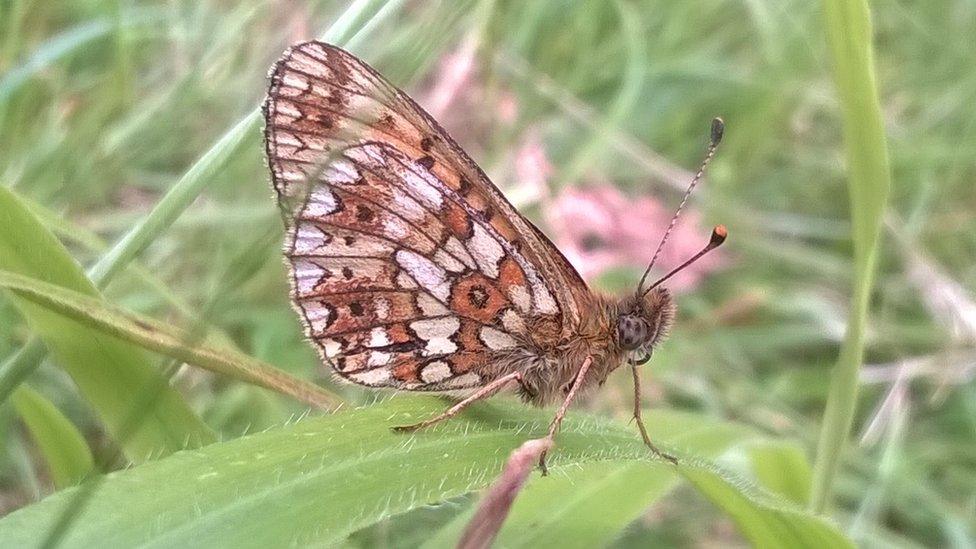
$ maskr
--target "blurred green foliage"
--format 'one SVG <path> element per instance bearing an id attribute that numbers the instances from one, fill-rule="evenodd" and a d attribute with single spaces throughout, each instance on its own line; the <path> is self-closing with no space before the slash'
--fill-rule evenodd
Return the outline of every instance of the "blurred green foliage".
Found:
<path id="1" fill-rule="evenodd" d="M 631 194 L 653 194 L 670 205 L 680 198 L 673 175 L 699 161 L 710 117 L 721 114 L 729 129 L 708 181 L 692 201 L 706 222 L 727 224 L 729 266 L 680 298 L 676 333 L 650 364 L 652 406 L 692 411 L 699 416 L 738 421 L 783 444 L 764 451 L 730 447 L 721 464 L 786 498 L 802 499 L 809 490 L 787 471 L 809 470 L 852 296 L 855 264 L 840 99 L 835 87 L 821 4 L 798 1 L 442 1 L 396 3 L 382 20 L 353 41 L 355 51 L 403 89 L 423 93 L 438 79 L 441 60 L 474 39 L 478 100 L 455 106 L 444 121 L 502 189 L 519 189 L 512 164 L 527 135 L 539 136 L 555 172 L 548 180 L 553 191 L 608 181 Z M 352 387 L 335 387 L 305 342 L 290 307 L 278 248 L 282 230 L 268 185 L 257 126 L 221 142 L 256 107 L 264 93 L 266 70 L 289 43 L 321 34 L 348 6 L 344 1 L 100 1 L 43 2 L 0 0 L 0 183 L 17 195 L 84 267 L 119 271 L 103 289 L 107 301 L 183 328 L 198 327 L 254 357 L 342 393 L 351 403 L 367 402 L 376 396 Z M 976 4 L 963 0 L 927 3 L 871 2 L 877 85 L 893 180 L 871 303 L 851 445 L 843 455 L 828 515 L 863 546 L 972 546 L 976 532 L 976 389 L 972 382 L 976 350 L 976 113 L 971 109 L 976 92 Z M 252 386 L 184 368 L 171 381 L 188 406 L 225 440 L 287 421 L 302 406 Z M 674 489 L 613 538 L 616 546 L 689 545 L 738 539 L 731 523 L 686 486 Z M 26 505 L 55 490 L 44 453 L 13 405 L 5 401 L 0 411 L 2 512 Z M 97 462 L 119 467 L 118 445 L 54 354 L 42 361 L 26 382 L 84 435 Z M 363 545 L 450 524 L 473 500 L 454 498 L 441 506 L 383 520 L 349 539 Z M 6 365 L 35 333 L 6 296 L 0 302 L 0 359 Z M 584 406 L 606 417 L 628 418 L 629 376 L 616 375 Z M 106 266 L 106 250 L 142 225 L 130 262 Z M 640 272 L 636 269 L 602 276 L 595 285 L 613 290 L 630 286 Z M 206 171 L 189 171 L 207 151 L 224 155 Z M 517 107 L 514 119 L 493 108 L 503 96 Z M 527 215 L 542 220 L 538 206 L 528 206 Z M 176 206 L 159 214 L 163 196 Z M 383 2 L 356 2 L 374 12 Z M 161 223 L 143 224 L 153 210 Z"/>

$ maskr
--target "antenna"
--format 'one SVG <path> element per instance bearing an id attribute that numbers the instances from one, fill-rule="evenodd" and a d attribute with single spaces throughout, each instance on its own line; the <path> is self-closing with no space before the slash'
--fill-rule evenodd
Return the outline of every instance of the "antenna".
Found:
<path id="1" fill-rule="evenodd" d="M 722 139 L 724 132 L 724 121 L 716 116 L 711 123 L 710 140 L 705 157 L 687 189 L 666 230 L 651 260 L 639 281 L 635 294 L 639 297 L 647 293 L 640 291 L 642 287 L 676 224 L 677 220 L 692 192 L 704 174 L 706 167 L 714 156 L 717 148 Z M 712 248 L 708 248 L 694 258 L 689 262 L 678 269 L 683 268 Z M 652 288 L 663 281 L 663 279 L 655 283 Z M 668 276 L 677 272 L 673 270 Z M 719 241 L 713 248 L 722 243 Z M 724 241 L 724 226 L 722 239 Z M 713 241 L 716 235 L 713 231 Z"/>
<path id="2" fill-rule="evenodd" d="M 724 225 L 719 225 L 714 227 L 708 245 L 691 258 L 666 274 L 655 282 L 642 293 L 640 295 L 642 296 L 663 283 L 674 275 L 693 263 L 709 252 L 722 244 L 727 239 L 727 230 Z"/>

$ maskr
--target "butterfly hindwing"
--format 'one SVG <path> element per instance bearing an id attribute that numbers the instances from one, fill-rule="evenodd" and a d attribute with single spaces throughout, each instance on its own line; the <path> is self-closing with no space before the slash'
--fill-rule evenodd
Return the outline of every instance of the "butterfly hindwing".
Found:
<path id="1" fill-rule="evenodd" d="M 578 275 L 537 229 L 521 217 L 462 150 L 420 107 L 358 59 L 333 46 L 311 41 L 291 48 L 273 68 L 265 109 L 267 150 L 274 185 L 290 228 L 285 251 L 293 278 L 293 299 L 309 335 L 339 375 L 357 383 L 417 390 L 448 390 L 478 386 L 485 381 L 493 354 L 512 350 L 529 337 L 528 329 L 547 329 L 558 335 L 578 318 L 577 297 L 587 289 Z"/>

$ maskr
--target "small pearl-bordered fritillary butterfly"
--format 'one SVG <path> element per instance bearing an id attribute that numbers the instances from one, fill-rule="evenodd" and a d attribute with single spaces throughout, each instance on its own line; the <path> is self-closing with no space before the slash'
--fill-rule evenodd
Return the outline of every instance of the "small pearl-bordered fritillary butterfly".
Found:
<path id="1" fill-rule="evenodd" d="M 525 401 L 539 406 L 562 401 L 548 433 L 550 443 L 576 393 L 603 384 L 611 372 L 625 362 L 631 366 L 635 390 L 634 416 L 645 443 L 659 456 L 674 461 L 651 443 L 641 418 L 639 365 L 649 360 L 653 348 L 666 337 L 675 313 L 674 301 L 661 282 L 725 241 L 725 227 L 717 226 L 708 245 L 694 257 L 644 289 L 643 285 L 660 247 L 633 294 L 617 299 L 590 290 L 574 268 L 540 230 L 521 215 L 438 123 L 413 100 L 356 57 L 332 45 L 314 41 L 295 45 L 273 66 L 265 109 L 267 154 L 275 190 L 289 230 L 284 249 L 293 285 L 292 298 L 310 340 L 339 377 L 360 385 L 413 391 L 462 392 L 467 397 L 434 418 L 396 430 L 410 431 L 435 424 L 511 384 Z M 716 118 L 707 156 L 685 195 L 682 206 L 713 155 L 724 126 Z M 680 206 L 661 242 L 662 247 L 681 210 Z"/>

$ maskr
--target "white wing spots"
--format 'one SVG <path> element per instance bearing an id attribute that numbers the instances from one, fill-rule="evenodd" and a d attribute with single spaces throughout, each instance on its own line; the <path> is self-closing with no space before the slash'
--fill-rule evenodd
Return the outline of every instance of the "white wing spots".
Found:
<path id="1" fill-rule="evenodd" d="M 401 241 L 407 237 L 410 233 L 410 228 L 400 217 L 394 216 L 388 216 L 384 218 L 383 225 L 383 231 L 385 236 L 395 241 Z"/>
<path id="2" fill-rule="evenodd" d="M 481 377 L 475 372 L 467 372 L 467 373 L 449 380 L 443 385 L 445 388 L 458 387 L 469 387 L 479 385 L 481 381 Z"/>
<path id="3" fill-rule="evenodd" d="M 396 253 L 396 261 L 416 282 L 442 302 L 447 302 L 450 294 L 450 284 L 446 278 L 446 274 L 444 270 L 432 261 L 414 252 L 407 250 L 401 250 Z"/>
<path id="4" fill-rule="evenodd" d="M 312 333 L 321 333 L 325 331 L 332 320 L 332 313 L 329 308 L 318 304 L 307 304 L 302 307 L 305 317 L 308 321 Z"/>
<path id="5" fill-rule="evenodd" d="M 465 271 L 465 265 L 458 260 L 443 249 L 438 249 L 434 255 L 434 259 L 437 264 L 443 267 L 448 271 L 455 273 L 459 273 Z"/>
<path id="6" fill-rule="evenodd" d="M 426 177 L 422 177 L 411 169 L 401 165 L 395 168 L 405 183 L 415 196 L 422 202 L 435 209 L 439 209 L 443 202 L 443 196 L 439 190 L 428 181 Z"/>
<path id="7" fill-rule="evenodd" d="M 498 274 L 498 264 L 504 255 L 504 251 L 501 245 L 493 238 L 489 234 L 480 224 L 476 223 L 473 226 L 473 235 L 469 241 L 468 248 L 471 252 L 481 271 L 487 276 L 491 278 L 497 278 Z"/>
<path id="8" fill-rule="evenodd" d="M 323 172 L 321 178 L 333 184 L 354 184 L 358 179 L 360 175 L 354 165 L 347 160 L 340 159 L 332 162 Z"/>
<path id="9" fill-rule="evenodd" d="M 436 383 L 448 378 L 451 377 L 452 373 L 448 364 L 443 361 L 434 361 L 423 368 L 420 373 L 421 380 L 426 383 Z"/>
<path id="10" fill-rule="evenodd" d="M 276 114 L 283 115 L 293 119 L 301 117 L 303 114 L 288 101 L 282 101 L 277 103 L 275 108 Z M 299 88 L 305 88 L 308 83 L 303 81 L 303 85 Z"/>
<path id="11" fill-rule="evenodd" d="M 356 382 L 365 385 L 370 386 L 383 385 L 388 383 L 391 378 L 391 370 L 388 368 L 378 368 L 376 369 L 368 370 L 361 372 L 350 374 L 349 377 Z"/>
<path id="12" fill-rule="evenodd" d="M 338 203 L 333 193 L 327 187 L 321 186 L 317 186 L 311 192 L 306 206 L 304 212 L 307 215 L 319 217 L 326 216 L 336 211 L 338 207 Z"/>
<path id="13" fill-rule="evenodd" d="M 450 338 L 456 334 L 460 327 L 460 320 L 455 317 L 426 319 L 412 322 L 409 326 L 417 335 L 421 339 L 427 343 L 423 352 L 424 356 L 428 356 L 436 354 L 449 354 L 457 351 L 458 347 Z"/>
<path id="14" fill-rule="evenodd" d="M 428 213 L 419 203 L 407 194 L 398 188 L 392 189 L 392 206 L 401 214 L 410 221 L 419 223 L 425 221 Z"/>
<path id="15" fill-rule="evenodd" d="M 292 87 L 298 89 L 308 89 L 309 85 L 308 81 L 302 76 L 297 74 L 292 73 L 288 73 L 283 77 L 282 83 L 286 86 Z"/>
<path id="16" fill-rule="evenodd" d="M 331 339 L 325 339 L 320 341 L 320 344 L 326 357 L 330 358 L 334 358 L 338 356 L 342 349 L 341 345 L 338 341 Z"/>
<path id="17" fill-rule="evenodd" d="M 380 321 L 384 321 L 389 317 L 390 309 L 390 303 L 388 299 L 380 297 L 376 299 L 374 303 L 375 313 L 377 317 Z"/>
<path id="18" fill-rule="evenodd" d="M 324 273 L 323 269 L 313 262 L 302 259 L 297 259 L 294 264 L 294 276 L 296 283 L 296 289 L 299 294 L 309 294 L 314 290 Z"/>
<path id="19" fill-rule="evenodd" d="M 540 280 L 537 279 L 532 282 L 533 296 L 535 299 L 535 304 L 539 311 L 545 314 L 557 314 L 559 309 L 552 295 L 546 287 Z"/>
<path id="20" fill-rule="evenodd" d="M 287 183 L 291 183 L 298 182 L 303 183 L 307 181 L 308 177 L 306 173 L 300 170 L 287 168 L 282 168 L 278 176 Z"/>
<path id="21" fill-rule="evenodd" d="M 374 327 L 370 333 L 370 338 L 366 346 L 370 348 L 383 347 L 392 343 L 391 342 L 386 331 L 383 327 Z"/>
<path id="22" fill-rule="evenodd" d="M 402 271 L 398 273 L 396 280 L 398 287 L 405 289 L 417 289 L 418 287 L 417 283 L 406 273 Z"/>
<path id="23" fill-rule="evenodd" d="M 441 208 L 444 198 L 441 192 L 437 187 L 437 180 L 428 172 L 423 172 L 419 174 L 409 167 L 406 159 L 397 150 L 396 157 L 397 161 L 390 165 L 387 160 L 387 156 L 394 156 L 393 152 L 371 144 L 350 149 L 346 155 L 369 168 L 385 168 L 391 170 L 403 183 L 409 193 L 421 203 L 436 210 Z"/>
<path id="24" fill-rule="evenodd" d="M 300 223 L 297 228 L 293 248 L 295 253 L 299 255 L 307 255 L 319 252 L 327 243 L 326 235 L 318 228 L 308 223 Z"/>
<path id="25" fill-rule="evenodd" d="M 298 220 L 295 232 L 292 254 L 298 256 L 311 256 L 335 258 L 340 257 L 357 257 L 386 258 L 392 255 L 395 250 L 394 246 L 385 240 L 366 234 L 331 226 L 320 226 L 306 220 Z"/>
<path id="26" fill-rule="evenodd" d="M 421 293 L 417 295 L 417 305 L 426 317 L 440 316 L 449 314 L 450 311 L 440 302 L 433 297 L 425 293 Z"/>
<path id="27" fill-rule="evenodd" d="M 509 333 L 526 333 L 526 327 L 521 316 L 511 309 L 506 309 L 502 315 L 502 324 Z"/>
<path id="28" fill-rule="evenodd" d="M 508 290 L 508 296 L 510 299 L 518 308 L 523 313 L 528 313 L 531 309 L 531 296 L 527 288 L 521 285 L 512 285 Z"/>
<path id="29" fill-rule="evenodd" d="M 345 154 L 357 162 L 368 166 L 377 167 L 387 167 L 387 161 L 386 156 L 379 145 L 371 144 L 350 148 Z"/>
<path id="30" fill-rule="evenodd" d="M 468 268 L 473 269 L 477 268 L 477 265 L 461 242 L 456 237 L 452 236 L 447 239 L 445 244 L 445 248 L 452 256 L 460 259 Z"/>
<path id="31" fill-rule="evenodd" d="M 304 144 L 291 133 L 284 131 L 279 130 L 276 134 L 275 138 L 277 146 L 300 147 Z"/>
<path id="32" fill-rule="evenodd" d="M 391 353 L 378 351 L 372 351 L 369 355 L 367 367 L 378 367 L 387 365 L 390 361 Z"/>
<path id="33" fill-rule="evenodd" d="M 516 347 L 518 344 L 511 336 L 501 331 L 491 327 L 486 326 L 481 328 L 480 333 L 480 338 L 487 347 L 493 350 L 501 350 Z"/>

